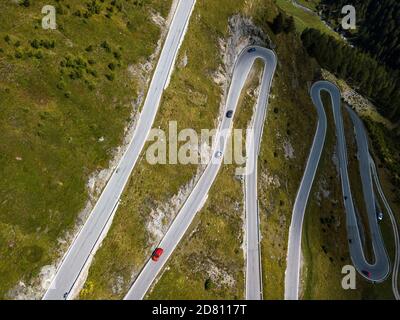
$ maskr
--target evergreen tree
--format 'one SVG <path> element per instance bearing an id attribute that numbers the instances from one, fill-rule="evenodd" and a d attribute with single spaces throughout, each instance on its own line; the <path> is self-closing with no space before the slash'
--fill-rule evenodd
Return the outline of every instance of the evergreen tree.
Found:
<path id="1" fill-rule="evenodd" d="M 291 16 L 285 20 L 284 26 L 284 30 L 286 33 L 290 33 L 295 31 L 296 30 L 294 18 Z"/>
<path id="2" fill-rule="evenodd" d="M 284 17 L 282 13 L 280 11 L 279 13 L 275 18 L 271 27 L 272 31 L 276 34 L 278 34 L 282 32 L 284 27 Z"/>
<path id="3" fill-rule="evenodd" d="M 322 67 L 327 69 L 339 77 L 344 79 L 363 94 L 375 102 L 380 112 L 394 121 L 399 121 L 400 117 L 400 102 L 399 98 L 400 86 L 399 71 L 394 71 L 381 64 L 373 57 L 369 54 L 359 49 L 353 48 L 337 40 L 333 37 L 327 35 L 315 29 L 305 29 L 301 36 L 303 44 L 309 54 L 317 60 Z"/>
<path id="4" fill-rule="evenodd" d="M 366 50 L 380 62 L 384 63 L 392 69 L 400 69 L 400 1 L 394 0 L 321 0 L 320 6 L 324 19 L 331 23 L 340 30 L 341 29 L 340 22 L 343 17 L 340 9 L 345 5 L 352 5 L 356 8 L 357 16 L 357 32 L 350 35 L 350 40 L 356 45 Z M 347 36 L 348 32 L 343 31 Z"/>

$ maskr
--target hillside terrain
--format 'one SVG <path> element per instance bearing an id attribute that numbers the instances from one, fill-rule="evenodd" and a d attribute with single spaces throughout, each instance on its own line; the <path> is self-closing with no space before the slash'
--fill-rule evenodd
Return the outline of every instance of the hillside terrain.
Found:
<path id="1" fill-rule="evenodd" d="M 108 174 L 109 161 L 118 154 L 116 148 L 122 145 L 126 129 L 133 124 L 149 74 L 145 72 L 145 78 L 141 78 L 139 72 L 156 49 L 161 33 L 158 16 L 167 17 L 172 1 L 166 0 L 132 1 L 111 0 L 101 1 L 26 1 L 22 2 L 8 0 L 0 2 L 0 128 L 2 134 L 0 138 L 0 298 L 17 296 L 27 284 L 40 273 L 43 266 L 52 264 L 66 249 L 76 223 L 85 218 L 94 202 L 100 188 Z M 43 30 L 41 26 L 42 6 L 55 5 L 57 12 L 57 30 Z M 137 69 L 136 75 L 130 72 Z M 46 273 L 52 268 L 41 271 Z"/>
<path id="2" fill-rule="evenodd" d="M 0 3 L 0 194 L 0 299 L 41 299 L 62 257 L 91 211 L 115 167 L 133 134 L 176 2 L 172 0 L 37 0 L 7 0 Z M 317 113 L 309 92 L 313 82 L 326 79 L 341 87 L 343 100 L 359 113 L 369 133 L 371 153 L 376 162 L 385 192 L 396 217 L 400 222 L 400 169 L 399 160 L 400 86 L 398 52 L 398 4 L 392 0 L 382 0 L 382 6 L 376 9 L 374 0 L 353 1 L 359 12 L 359 30 L 340 36 L 338 24 L 342 0 L 197 0 L 170 78 L 165 88 L 153 127 L 166 133 L 162 139 L 168 149 L 174 147 L 173 130 L 189 129 L 196 133 L 215 129 L 226 114 L 224 109 L 237 55 L 247 46 L 256 44 L 276 52 L 278 63 L 273 79 L 258 161 L 258 198 L 263 299 L 284 299 L 288 239 L 293 207 L 317 127 Z M 173 154 L 168 152 L 167 163 L 151 164 L 147 155 L 155 140 L 147 141 L 118 202 L 116 211 L 78 282 L 68 298 L 85 300 L 122 299 L 166 233 L 205 169 L 205 164 L 191 163 L 188 153 L 203 157 L 212 152 L 205 139 L 196 144 L 181 137 L 175 148 L 183 148 L 188 163 L 169 163 Z M 224 164 L 190 227 L 145 296 L 146 299 L 178 299 L 237 300 L 246 298 L 246 245 L 245 178 L 240 174 L 243 164 Z M 330 98 L 326 93 L 322 97 L 328 119 L 327 138 L 308 203 L 303 226 L 300 299 L 393 299 L 391 281 L 373 285 L 358 274 L 356 290 L 342 290 L 343 266 L 351 264 L 341 183 L 338 165 L 335 128 Z M 367 258 L 372 258 L 371 235 L 368 231 L 353 127 L 348 113 L 343 111 L 352 193 L 358 210 Z M 234 129 L 241 129 L 245 146 L 246 130 L 252 125 L 263 69 L 269 67 L 256 60 L 241 94 L 234 120 Z M 49 3 L 57 8 L 57 30 L 42 30 L 41 8 Z M 380 225 L 390 259 L 394 262 L 394 239 L 389 218 L 385 212 Z M 389 23 L 383 25 L 376 12 L 387 18 Z M 378 36 L 379 27 L 384 29 L 383 36 Z"/>
<path id="3" fill-rule="evenodd" d="M 229 80 L 233 58 L 245 44 L 260 44 L 274 49 L 278 56 L 278 67 L 274 80 L 259 162 L 259 187 L 262 245 L 264 299 L 283 299 L 287 239 L 294 199 L 303 173 L 316 124 L 316 115 L 308 91 L 312 82 L 322 78 L 319 65 L 307 53 L 299 36 L 304 27 L 295 15 L 296 29 L 274 28 L 274 22 L 280 11 L 285 22 L 291 14 L 271 0 L 259 0 L 252 3 L 203 1 L 196 4 L 189 28 L 178 57 L 177 66 L 165 95 L 154 127 L 168 130 L 168 121 L 177 121 L 179 128 L 211 128 L 215 125 Z M 204 168 L 190 165 L 165 165 L 153 167 L 143 160 L 135 169 L 109 233 L 95 257 L 86 282 L 79 296 L 83 299 L 119 299 L 124 296 L 148 257 L 164 235 Z M 205 204 L 147 296 L 150 299 L 231 299 L 244 298 L 243 221 L 243 185 L 235 174 L 234 167 L 227 165 L 222 168 Z M 348 251 L 344 209 L 341 203 L 340 180 L 335 168 L 335 139 L 332 116 L 330 119 L 330 138 L 314 188 L 310 206 L 306 214 L 304 253 L 303 298 L 349 299 L 390 296 L 390 286 L 374 287 L 361 280 L 358 291 L 341 290 L 342 266 L 351 263 Z M 242 95 L 240 110 L 235 119 L 235 128 L 244 128 L 248 125 L 255 99 L 253 92 L 262 66 L 257 66 Z M 328 103 L 326 109 L 330 112 Z"/>
<path id="4" fill-rule="evenodd" d="M 362 48 L 369 52 L 381 62 L 387 64 L 392 70 L 400 70 L 400 3 L 395 0 L 384 0 L 380 1 L 370 0 L 322 0 L 318 7 L 322 10 L 322 14 L 330 22 L 337 26 L 340 22 L 342 17 L 341 8 L 346 5 L 352 5 L 356 8 L 357 28 L 351 35 L 351 41 Z"/>

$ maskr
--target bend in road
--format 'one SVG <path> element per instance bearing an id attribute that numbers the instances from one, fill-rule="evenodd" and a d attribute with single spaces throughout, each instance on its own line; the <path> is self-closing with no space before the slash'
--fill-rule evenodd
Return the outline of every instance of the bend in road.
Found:
<path id="1" fill-rule="evenodd" d="M 191 193 L 165 235 L 159 246 L 164 249 L 164 253 L 156 263 L 149 259 L 130 289 L 124 299 L 127 300 L 138 300 L 143 298 L 153 282 L 162 269 L 189 227 L 196 214 L 204 204 L 208 193 L 215 179 L 222 164 L 223 157 L 216 156 L 218 152 L 224 152 L 233 124 L 232 118 L 228 118 L 224 115 L 217 132 L 211 160 Z M 234 114 L 239 100 L 240 94 L 253 64 L 256 59 L 261 58 L 266 64 L 264 71 L 259 100 L 258 99 L 259 115 L 263 120 L 267 108 L 266 103 L 268 96 L 273 74 L 276 64 L 276 56 L 272 51 L 261 47 L 253 46 L 243 50 L 236 62 L 226 104 L 225 111 L 232 110 Z M 262 129 L 255 125 L 256 131 L 254 135 L 257 143 L 257 136 L 261 133 Z M 254 281 L 256 287 L 259 283 L 258 279 Z M 256 122 L 261 121 L 256 116 Z M 255 290 L 260 293 L 259 287 Z M 260 256 L 257 254 L 257 262 Z M 251 155 L 255 156 L 255 152 Z"/>
<path id="2" fill-rule="evenodd" d="M 347 107 L 346 108 L 353 122 L 358 152 L 359 164 L 359 170 L 361 177 L 363 194 L 367 213 L 372 244 L 375 260 L 371 265 L 366 259 L 364 254 L 354 205 L 351 193 L 350 185 L 346 167 L 341 166 L 342 176 L 342 185 L 346 211 L 347 215 L 347 223 L 349 242 L 349 247 L 352 260 L 356 268 L 360 274 L 369 281 L 378 282 L 384 281 L 390 272 L 390 264 L 379 226 L 377 216 L 377 207 L 372 179 L 369 148 L 368 147 L 368 138 L 361 120 L 351 108 Z M 344 135 L 339 141 L 344 145 Z M 369 276 L 365 275 L 365 271 L 370 272 Z M 341 116 L 338 109 L 337 117 Z"/>
<path id="3" fill-rule="evenodd" d="M 358 115 L 351 109 L 347 108 L 355 128 L 356 134 L 356 139 L 358 136 L 358 146 L 363 145 L 360 150 L 362 154 L 362 166 L 360 160 L 360 169 L 369 180 L 372 174 L 372 176 L 375 187 L 379 197 L 380 197 L 385 207 L 391 222 L 394 235 L 395 245 L 395 259 L 392 272 L 392 289 L 395 299 L 400 301 L 400 295 L 398 289 L 398 276 L 400 261 L 399 257 L 400 253 L 400 240 L 397 222 L 392 210 L 385 196 L 382 188 L 374 161 L 368 150 L 368 138 L 366 129 Z M 371 197 L 371 199 L 375 200 L 375 193 L 371 194 L 371 190 L 367 190 L 365 197 Z M 366 183 L 363 183 L 363 187 L 367 186 L 374 191 L 371 180 Z M 371 210 L 373 220 L 376 221 L 376 210 Z M 374 200 L 370 205 L 377 207 Z M 380 232 L 379 227 L 375 232 Z"/>
<path id="4" fill-rule="evenodd" d="M 360 161 L 360 170 L 363 186 L 364 199 L 366 203 L 370 229 L 372 234 L 373 248 L 376 262 L 372 265 L 367 262 L 364 255 L 355 209 L 352 197 L 347 168 L 348 164 L 347 151 L 341 111 L 341 97 L 339 89 L 328 81 L 319 81 L 313 85 L 310 93 L 314 104 L 317 108 L 319 116 L 319 122 L 312 149 L 302 181 L 295 202 L 289 234 L 287 264 L 285 279 L 285 299 L 292 300 L 297 300 L 299 295 L 301 244 L 303 220 L 310 190 L 314 179 L 326 134 L 326 117 L 320 94 L 322 90 L 327 91 L 331 97 L 336 133 L 342 189 L 346 214 L 350 253 L 353 263 L 361 275 L 371 281 L 379 282 L 384 280 L 390 271 L 389 262 L 376 217 L 376 209 L 371 176 L 368 147 L 367 137 L 361 122 L 356 119 L 354 114 L 349 111 L 354 124 Z M 321 121 L 323 121 L 325 129 L 319 129 Z M 369 277 L 363 273 L 370 272 Z"/>
<path id="5" fill-rule="evenodd" d="M 318 118 L 318 122 L 316 131 L 304 174 L 294 204 L 292 215 L 292 219 L 289 231 L 287 262 L 287 267 L 285 275 L 285 299 L 290 300 L 294 300 L 298 299 L 299 291 L 301 257 L 301 251 L 302 229 L 306 207 L 323 149 L 325 142 L 327 127 L 327 119 L 321 98 L 321 91 L 326 91 L 330 93 L 332 105 L 337 102 L 337 93 L 338 89 L 328 82 L 316 82 L 311 89 L 311 95 L 313 103 L 317 110 Z"/>
<path id="6" fill-rule="evenodd" d="M 247 146 L 247 154 L 245 184 L 245 203 L 246 225 L 246 300 L 258 300 L 262 299 L 262 270 L 261 263 L 259 209 L 258 203 L 257 182 L 258 159 L 262 137 L 263 129 L 268 109 L 268 101 L 269 93 L 276 67 L 276 56 L 269 50 L 268 55 L 264 54 L 260 54 L 259 58 L 263 60 L 266 65 L 264 69 L 261 87 L 257 102 L 253 126 L 251 127 L 250 140 Z"/>

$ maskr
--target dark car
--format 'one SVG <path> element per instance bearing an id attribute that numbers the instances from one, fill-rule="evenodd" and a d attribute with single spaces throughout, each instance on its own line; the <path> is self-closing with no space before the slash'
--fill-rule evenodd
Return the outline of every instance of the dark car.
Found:
<path id="1" fill-rule="evenodd" d="M 364 270 L 362 270 L 362 274 L 369 278 L 371 278 L 371 272 Z"/>
<path id="2" fill-rule="evenodd" d="M 151 258 L 152 258 L 153 261 L 158 261 L 162 254 L 163 254 L 164 250 L 162 248 L 158 248 L 156 249 L 155 249 L 153 253 Z"/>
<path id="3" fill-rule="evenodd" d="M 233 112 L 234 111 L 230 110 L 226 113 L 226 117 L 228 118 L 232 118 L 233 114 Z"/>
<path id="4" fill-rule="evenodd" d="M 223 154 L 221 151 L 217 151 L 215 154 L 216 159 L 217 158 L 221 158 Z"/>
<path id="5" fill-rule="evenodd" d="M 251 53 L 256 51 L 256 48 L 251 48 L 246 52 Z"/>

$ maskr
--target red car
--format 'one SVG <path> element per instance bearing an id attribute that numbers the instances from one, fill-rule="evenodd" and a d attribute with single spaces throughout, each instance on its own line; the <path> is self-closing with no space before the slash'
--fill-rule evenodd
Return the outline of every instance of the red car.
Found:
<path id="1" fill-rule="evenodd" d="M 371 272 L 364 270 L 362 270 L 362 272 L 366 277 L 371 278 L 372 275 Z"/>
<path id="2" fill-rule="evenodd" d="M 158 261 L 162 254 L 163 254 L 164 250 L 162 248 L 158 248 L 156 249 L 155 249 L 153 253 L 151 258 L 152 258 L 153 261 Z"/>

